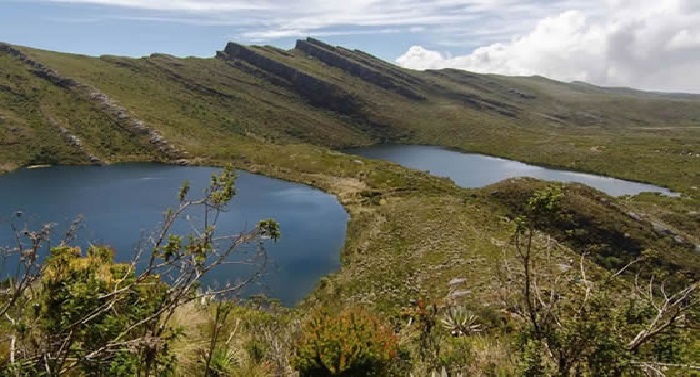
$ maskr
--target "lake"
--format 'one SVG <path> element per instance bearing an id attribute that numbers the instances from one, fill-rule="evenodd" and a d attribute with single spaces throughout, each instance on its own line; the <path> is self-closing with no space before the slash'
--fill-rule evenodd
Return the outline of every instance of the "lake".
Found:
<path id="1" fill-rule="evenodd" d="M 191 198 L 199 197 L 211 175 L 221 169 L 205 167 L 185 167 L 156 164 L 124 164 L 98 167 L 90 166 L 64 166 L 36 169 L 23 169 L 0 177 L 0 244 L 5 245 L 11 243 L 10 219 L 17 221 L 14 215 L 18 210 L 23 213 L 21 220 L 37 228 L 45 223 L 58 223 L 63 228 L 79 215 L 84 215 L 83 228 L 79 234 L 80 245 L 96 244 L 109 245 L 117 250 L 117 260 L 127 261 L 145 233 L 155 230 L 162 221 L 166 208 L 176 208 L 179 188 L 183 181 L 191 181 Z M 268 273 L 250 293 L 264 292 L 288 305 L 292 305 L 311 292 L 321 277 L 338 270 L 340 266 L 340 253 L 344 243 L 348 216 L 335 197 L 310 187 L 238 171 L 237 194 L 226 212 L 222 214 L 218 222 L 218 229 L 230 234 L 253 228 L 260 219 L 274 218 L 281 224 L 282 238 L 276 243 L 265 241 L 270 260 Z M 214 285 L 235 281 L 244 272 L 227 266 L 214 272 L 206 283 Z M 190 230 L 185 221 L 178 226 L 178 232 L 185 233 Z"/>
<path id="2" fill-rule="evenodd" d="M 473 188 L 486 186 L 509 178 L 522 177 L 530 177 L 549 181 L 570 182 L 578 182 L 595 188 L 612 196 L 634 195 L 644 192 L 655 192 L 673 196 L 677 195 L 666 188 L 653 185 L 582 173 L 572 171 L 552 169 L 479 154 L 465 153 L 450 150 L 439 147 L 415 145 L 379 145 L 370 147 L 350 149 L 345 152 L 373 159 L 387 160 L 411 168 L 429 171 L 433 175 L 451 178 L 458 186 Z"/>

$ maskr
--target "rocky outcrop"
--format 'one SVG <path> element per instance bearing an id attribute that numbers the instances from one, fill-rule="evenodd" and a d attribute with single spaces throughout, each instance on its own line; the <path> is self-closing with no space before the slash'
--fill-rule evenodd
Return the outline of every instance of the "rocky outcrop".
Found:
<path id="1" fill-rule="evenodd" d="M 51 69 L 41 63 L 30 58 L 21 51 L 7 44 L 0 43 L 0 52 L 4 52 L 19 59 L 23 63 L 31 67 L 35 75 L 48 81 L 58 86 L 68 89 L 76 88 L 81 86 L 81 84 L 75 80 L 60 76 L 57 71 Z"/>
<path id="2" fill-rule="evenodd" d="M 149 144 L 161 154 L 170 159 L 180 159 L 186 156 L 186 152 L 179 149 L 170 143 L 162 136 L 158 130 L 146 126 L 144 122 L 131 114 L 114 100 L 94 87 L 81 83 L 74 79 L 62 76 L 56 71 L 31 58 L 21 51 L 8 44 L 0 43 L 0 52 L 7 53 L 17 58 L 32 69 L 32 71 L 35 75 L 56 85 L 62 87 L 88 99 L 102 110 L 117 120 L 117 124 L 123 129 L 135 135 L 142 135 L 147 138 Z"/>
<path id="3" fill-rule="evenodd" d="M 507 117 L 517 117 L 519 112 L 519 108 L 506 102 L 502 102 L 486 99 L 474 94 L 460 93 L 447 93 L 444 95 L 460 102 L 476 110 L 494 112 Z"/>
<path id="4" fill-rule="evenodd" d="M 161 72 L 167 75 L 169 79 L 182 85 L 191 91 L 211 96 L 230 98 L 236 98 L 236 97 L 209 86 L 204 85 L 194 80 L 186 78 L 184 75 L 178 73 L 178 72 L 170 66 L 173 65 L 178 66 L 182 64 L 177 62 L 176 58 L 170 58 L 170 55 L 158 54 L 152 54 L 150 58 L 144 61 L 156 68 Z"/>
<path id="5" fill-rule="evenodd" d="M 415 85 L 420 87 L 426 85 L 426 81 L 405 72 L 406 70 L 390 63 L 388 63 L 379 59 L 375 56 L 360 50 L 350 50 L 339 46 L 335 47 L 325 44 L 318 40 L 311 38 L 307 38 L 307 41 L 315 44 L 323 46 L 348 58 L 359 62 L 369 67 L 386 73 L 397 79 L 409 85 Z"/>
<path id="6" fill-rule="evenodd" d="M 334 111 L 346 115 L 358 115 L 361 111 L 361 104 L 355 96 L 345 91 L 338 86 L 268 57 L 250 48 L 234 43 L 229 43 L 224 50 L 217 53 L 217 58 L 229 62 L 236 67 L 235 61 L 239 60 L 266 71 L 283 80 L 297 92 L 310 101 L 312 105 Z"/>
<path id="7" fill-rule="evenodd" d="M 535 100 L 537 96 L 531 93 L 524 91 L 520 88 L 510 87 L 502 84 L 497 81 L 481 75 L 474 74 L 470 72 L 449 68 L 440 70 L 431 70 L 427 71 L 429 74 L 470 89 L 475 93 L 487 93 L 498 96 L 507 101 Z M 437 88 L 442 92 L 454 92 L 453 89 L 438 85 Z"/>
<path id="8" fill-rule="evenodd" d="M 251 75 L 271 83 L 277 86 L 288 86 L 291 84 L 289 82 L 263 69 L 257 67 L 244 61 L 240 60 L 228 61 L 230 65 L 242 71 L 247 74 Z"/>
<path id="9" fill-rule="evenodd" d="M 432 70 L 426 71 L 427 73 L 440 79 L 440 80 L 429 85 L 442 96 L 464 104 L 476 110 L 494 112 L 507 117 L 517 117 L 522 109 L 511 103 L 512 98 L 515 94 L 519 98 L 524 98 L 525 93 L 515 93 L 508 88 L 494 81 L 488 80 L 468 72 L 451 69 L 438 70 L 440 71 Z M 456 89 L 439 83 L 439 81 L 445 81 L 463 86 L 465 90 Z M 486 98 L 480 94 L 484 93 L 491 94 L 490 98 Z M 504 100 L 496 100 L 491 98 L 501 98 Z"/>
<path id="10" fill-rule="evenodd" d="M 84 147 L 82 142 L 80 138 L 72 133 L 66 128 L 60 125 L 61 124 L 52 117 L 47 117 L 52 126 L 56 127 L 59 131 L 64 140 L 70 145 L 77 149 L 81 151 L 92 164 L 98 165 L 102 165 L 104 162 L 99 158 L 95 155 L 90 152 Z"/>
<path id="11" fill-rule="evenodd" d="M 535 95 L 528 93 L 525 92 L 515 88 L 511 88 L 509 91 L 509 92 L 518 96 L 524 99 L 536 99 L 537 97 Z"/>
<path id="12" fill-rule="evenodd" d="M 317 40 L 312 38 L 308 38 L 305 40 L 298 40 L 296 44 L 296 49 L 314 57 L 330 66 L 339 68 L 363 80 L 399 94 L 407 98 L 414 100 L 426 100 L 425 96 L 419 93 L 412 88 L 379 71 L 339 54 L 336 49 Z"/>

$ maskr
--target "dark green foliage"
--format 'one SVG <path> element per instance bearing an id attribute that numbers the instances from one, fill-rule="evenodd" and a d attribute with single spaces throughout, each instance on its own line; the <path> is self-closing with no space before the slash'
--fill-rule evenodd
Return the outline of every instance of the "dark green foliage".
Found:
<path id="1" fill-rule="evenodd" d="M 527 202 L 526 216 L 515 220 L 514 243 L 522 274 L 508 270 L 511 279 L 516 279 L 518 288 L 523 292 L 513 292 L 517 309 L 521 311 L 526 322 L 520 333 L 520 348 L 523 374 L 530 376 L 547 375 L 625 376 L 639 374 L 645 368 L 663 365 L 681 369 L 690 361 L 683 358 L 687 350 L 695 346 L 685 338 L 697 333 L 690 324 L 695 322 L 689 317 L 698 307 L 698 280 L 683 281 L 668 279 L 663 271 L 654 270 L 645 275 L 637 275 L 633 283 L 617 281 L 623 270 L 609 277 L 599 276 L 595 283 L 590 280 L 593 275 L 582 254 L 578 267 L 571 266 L 572 261 L 562 263 L 565 259 L 549 246 L 545 249 L 538 248 L 532 241 L 537 235 L 533 224 L 545 224 L 558 216 L 563 198 L 559 190 L 549 187 L 535 192 Z M 632 285 L 627 296 L 617 290 L 617 284 Z M 565 268 L 552 268 L 554 264 Z"/>
<path id="2" fill-rule="evenodd" d="M 34 318 L 28 319 L 33 325 L 32 335 L 22 339 L 27 355 L 16 365 L 8 366 L 23 371 L 35 371 L 28 374 L 53 375 L 71 373 L 94 375 L 132 376 L 139 365 L 139 343 L 130 343 L 140 338 L 142 326 L 138 326 L 139 321 L 153 314 L 165 288 L 155 277 L 146 279 L 140 284 L 134 285 L 136 276 L 130 265 L 113 263 L 113 250 L 102 247 L 92 246 L 84 256 L 79 248 L 63 247 L 54 248 L 45 263 L 42 273 L 40 295 L 30 303 L 39 310 Z M 158 353 L 158 360 L 167 359 L 167 348 L 161 347 Z M 130 289 L 115 298 L 114 292 L 123 288 Z M 30 354 L 44 355 L 36 359 L 31 359 Z"/>
<path id="3" fill-rule="evenodd" d="M 561 242 L 582 253 L 589 255 L 592 260 L 611 271 L 616 271 L 636 259 L 649 256 L 649 250 L 654 250 L 653 258 L 648 258 L 640 265 L 648 269 L 657 268 L 680 275 L 686 274 L 700 276 L 700 261 L 694 257 L 696 253 L 692 244 L 675 242 L 670 236 L 654 231 L 652 221 L 640 217 L 634 210 L 606 195 L 586 186 L 575 184 L 568 184 L 561 189 L 562 196 L 558 208 L 551 216 L 535 216 L 533 221 L 536 228 L 551 235 Z M 515 181 L 511 180 L 492 185 L 489 196 L 502 204 L 508 216 L 514 218 L 536 215 L 528 205 L 532 195 L 547 187 L 547 183 L 526 179 Z M 632 271 L 639 271 L 638 265 Z M 684 200 L 691 204 L 693 200 Z"/>

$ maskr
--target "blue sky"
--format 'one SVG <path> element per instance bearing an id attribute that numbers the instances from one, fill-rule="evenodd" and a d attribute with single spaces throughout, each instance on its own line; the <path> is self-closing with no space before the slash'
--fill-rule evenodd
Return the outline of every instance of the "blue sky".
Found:
<path id="1" fill-rule="evenodd" d="M 267 9 L 231 10 L 218 10 L 217 5 L 246 3 L 233 1 L 190 1 L 206 5 L 203 9 L 193 10 L 185 1 L 183 5 L 162 5 L 167 2 L 151 1 L 152 5 L 132 5 L 136 3 L 149 4 L 149 0 L 139 1 L 64 1 L 0 0 L 0 41 L 39 48 L 95 55 L 112 54 L 140 56 L 155 52 L 164 52 L 182 56 L 188 55 L 211 56 L 229 40 L 249 44 L 269 44 L 291 49 L 295 40 L 304 36 L 316 36 L 330 43 L 362 49 L 388 60 L 394 60 L 414 45 L 418 44 L 439 49 L 440 41 L 431 42 L 430 33 L 426 33 L 427 27 L 448 26 L 451 22 L 427 18 L 445 16 L 445 20 L 455 17 L 446 13 L 454 10 L 453 6 L 442 7 L 433 14 L 424 16 L 416 14 L 401 20 L 389 16 L 375 21 L 370 14 L 334 19 L 333 14 L 343 15 L 341 6 L 318 12 L 292 12 L 290 8 L 308 6 L 312 10 L 316 4 L 301 1 L 289 6 L 283 1 L 272 1 Z M 478 46 L 480 39 L 454 46 L 453 50 L 461 53 Z M 307 21 L 307 25 L 293 23 L 295 15 Z M 249 1 L 253 9 L 261 1 Z M 211 9 L 206 9 L 207 2 Z M 288 12 L 290 17 L 283 17 Z"/>
<path id="2" fill-rule="evenodd" d="M 696 74 L 700 61 L 700 0 L 0 0 L 0 41 L 39 48 L 94 55 L 105 54 L 140 56 L 161 52 L 182 56 L 212 56 L 229 41 L 251 44 L 268 44 L 290 49 L 298 37 L 313 36 L 330 43 L 363 50 L 408 68 L 423 69 L 446 67 L 512 75 L 540 75 L 565 81 L 580 80 L 602 85 L 629 86 L 652 90 L 700 92 L 700 75 Z"/>
<path id="3" fill-rule="evenodd" d="M 540 18 L 569 9 L 574 3 L 585 4 L 583 0 L 328 0 L 0 0 L 0 41 L 63 51 L 93 54 L 107 53 L 134 56 L 139 56 L 155 51 L 183 55 L 211 56 L 228 41 L 269 44 L 281 47 L 292 47 L 295 39 L 306 36 L 315 36 L 331 43 L 362 49 L 389 60 L 393 60 L 415 45 L 462 55 L 486 44 L 508 41 L 513 36 L 531 29 Z"/>

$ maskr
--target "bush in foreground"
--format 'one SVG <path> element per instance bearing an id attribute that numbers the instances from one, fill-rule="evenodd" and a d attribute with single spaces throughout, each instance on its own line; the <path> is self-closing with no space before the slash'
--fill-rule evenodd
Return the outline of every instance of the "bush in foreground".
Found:
<path id="1" fill-rule="evenodd" d="M 347 309 L 336 315 L 325 313 L 317 313 L 302 325 L 297 344 L 296 356 L 293 361 L 295 369 L 299 371 L 302 377 L 327 376 L 385 376 L 397 354 L 397 338 L 389 326 L 383 324 L 375 317 L 360 308 Z"/>

